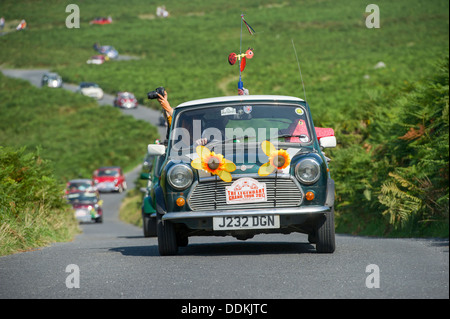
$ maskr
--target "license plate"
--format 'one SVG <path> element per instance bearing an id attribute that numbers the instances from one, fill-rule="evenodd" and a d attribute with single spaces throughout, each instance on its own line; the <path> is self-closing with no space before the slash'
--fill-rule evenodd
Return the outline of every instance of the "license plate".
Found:
<path id="1" fill-rule="evenodd" d="M 85 210 L 77 210 L 75 214 L 76 219 L 83 222 L 91 221 L 91 215 Z"/>
<path id="2" fill-rule="evenodd" d="M 213 230 L 230 230 L 253 229 L 267 229 L 280 228 L 280 220 L 279 215 L 258 215 L 254 216 L 235 216 L 213 217 Z"/>

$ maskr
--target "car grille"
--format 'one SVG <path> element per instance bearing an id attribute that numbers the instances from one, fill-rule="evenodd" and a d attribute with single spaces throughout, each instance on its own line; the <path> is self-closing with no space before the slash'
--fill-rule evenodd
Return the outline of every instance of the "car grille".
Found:
<path id="1" fill-rule="evenodd" d="M 303 200 L 303 193 L 299 186 L 293 178 L 281 178 L 257 178 L 258 182 L 266 183 L 267 197 L 267 201 L 263 202 L 232 204 L 226 204 L 226 198 L 225 187 L 232 184 L 217 180 L 196 183 L 188 198 L 188 203 L 192 211 L 228 210 L 272 208 L 295 207 L 300 206 Z M 217 192 L 213 191 L 217 188 Z"/>

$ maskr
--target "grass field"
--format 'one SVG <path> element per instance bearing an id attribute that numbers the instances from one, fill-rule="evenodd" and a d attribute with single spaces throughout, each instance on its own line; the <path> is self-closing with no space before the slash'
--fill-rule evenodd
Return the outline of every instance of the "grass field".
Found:
<path id="1" fill-rule="evenodd" d="M 410 165 L 405 160 L 389 163 L 394 148 L 385 154 L 383 176 L 377 176 L 376 164 L 381 162 L 374 152 L 385 143 L 382 134 L 390 130 L 375 130 L 377 121 L 399 126 L 398 119 L 406 110 L 401 102 L 418 84 L 429 81 L 449 54 L 449 2 L 445 0 L 421 1 L 417 0 L 377 1 L 380 12 L 380 29 L 366 28 L 366 3 L 356 0 L 327 1 L 323 0 L 288 1 L 278 0 L 208 1 L 204 0 L 184 1 L 166 0 L 164 4 L 171 14 L 166 20 L 154 17 L 158 2 L 140 0 L 76 1 L 80 9 L 80 29 L 68 29 L 65 25 L 66 16 L 65 7 L 74 1 L 51 0 L 47 1 L 21 1 L 3 0 L 0 4 L 0 13 L 8 21 L 28 20 L 28 29 L 21 32 L 12 32 L 0 37 L 0 67 L 38 68 L 47 67 L 59 72 L 67 82 L 96 81 L 107 91 L 129 90 L 135 93 L 140 101 L 157 109 L 157 103 L 146 101 L 146 93 L 161 85 L 167 88 L 172 106 L 188 100 L 207 97 L 236 94 L 238 75 L 237 66 L 230 66 L 227 61 L 228 53 L 240 51 L 240 13 L 257 33 L 253 36 L 243 29 L 242 49 L 253 48 L 255 53 L 243 73 L 244 86 L 253 94 L 278 94 L 304 97 L 292 42 L 295 43 L 306 89 L 306 97 L 311 107 L 316 125 L 335 128 L 339 146 L 332 153 L 331 172 L 337 182 L 337 228 L 347 232 L 385 235 L 390 233 L 389 219 L 381 213 L 386 209 L 376 200 L 381 193 L 382 180 L 399 165 Z M 99 66 L 87 65 L 86 60 L 95 53 L 91 46 L 96 42 L 105 45 L 112 45 L 121 53 L 139 58 L 131 61 L 111 61 Z M 89 21 L 95 17 L 111 15 L 113 24 L 103 26 L 89 25 Z M 362 216 L 366 216 L 358 223 L 353 222 Z M 374 67 L 383 61 L 383 68 Z M 375 225 L 376 231 L 366 224 Z"/>
<path id="2" fill-rule="evenodd" d="M 62 181 L 77 178 L 90 178 L 94 170 L 101 166 L 116 165 L 128 170 L 140 163 L 145 155 L 147 144 L 158 137 L 157 129 L 144 121 L 136 121 L 133 117 L 123 115 L 117 108 L 109 107 L 99 107 L 97 103 L 91 99 L 65 90 L 46 88 L 36 88 L 26 81 L 7 78 L 0 73 L 0 99 L 2 103 L 0 110 L 0 115 L 2 119 L 0 123 L 0 145 L 16 147 L 27 147 L 29 151 L 34 151 L 38 148 L 45 159 L 50 160 L 53 167 L 55 177 Z"/>
<path id="3" fill-rule="evenodd" d="M 232 95 L 236 93 L 238 70 L 227 63 L 227 54 L 239 51 L 240 14 L 244 13 L 246 19 L 257 32 L 253 37 L 244 28 L 242 48 L 254 47 L 255 57 L 249 61 L 243 75 L 244 86 L 253 94 L 281 94 L 303 96 L 295 57 L 291 41 L 295 43 L 301 64 L 308 98 L 318 122 L 333 123 L 359 111 L 359 102 L 380 91 L 399 88 L 406 82 L 413 82 L 422 76 L 430 73 L 432 64 L 448 52 L 448 1 L 379 1 L 381 28 L 368 30 L 365 25 L 365 5 L 358 0 L 335 1 L 191 1 L 187 2 L 169 1 L 164 2 L 171 14 L 167 20 L 154 18 L 157 3 L 139 0 L 128 1 L 125 7 L 122 0 L 79 2 L 81 24 L 79 29 L 67 29 L 65 7 L 70 1 L 45 1 L 45 5 L 38 6 L 39 1 L 2 1 L 0 12 L 11 19 L 26 18 L 29 26 L 27 31 L 7 35 L 0 39 L 0 60 L 3 66 L 20 67 L 49 67 L 61 73 L 66 81 L 77 83 L 82 80 L 92 80 L 100 83 L 107 91 L 132 90 L 143 102 L 148 91 L 162 85 L 167 88 L 174 105 L 191 99 L 223 95 Z M 86 65 L 86 60 L 95 53 L 91 46 L 96 42 L 112 45 L 122 54 L 138 56 L 140 60 L 116 61 L 99 66 Z M 88 24 L 95 16 L 113 16 L 113 24 L 101 26 Z M 387 67 L 375 71 L 374 66 L 382 60 Z"/>

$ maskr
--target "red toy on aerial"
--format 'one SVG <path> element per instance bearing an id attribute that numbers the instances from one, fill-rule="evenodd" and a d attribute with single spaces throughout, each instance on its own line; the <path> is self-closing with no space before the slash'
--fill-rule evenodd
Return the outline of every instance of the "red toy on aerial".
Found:
<path id="1" fill-rule="evenodd" d="M 229 61 L 230 65 L 234 65 L 239 59 L 240 62 L 240 72 L 241 72 L 245 69 L 246 63 L 246 59 L 250 59 L 252 58 L 254 54 L 253 52 L 253 48 L 249 48 L 245 53 L 239 54 L 238 55 L 235 53 L 234 52 L 229 54 L 228 59 L 228 63 Z"/>
<path id="2" fill-rule="evenodd" d="M 239 72 L 238 93 L 239 95 L 248 94 L 248 91 L 243 87 L 243 83 L 241 79 L 241 74 L 245 68 L 247 59 L 249 59 L 253 58 L 254 52 L 253 53 L 253 48 L 248 48 L 248 49 L 245 53 L 241 53 L 237 54 L 233 52 L 228 55 L 228 61 L 230 65 L 233 65 L 237 63 L 235 62 L 239 62 L 239 68 L 240 74 Z M 251 36 L 255 33 L 254 29 L 245 21 L 244 16 L 242 13 L 241 18 L 241 44 L 242 42 L 242 23 L 244 23 L 248 30 Z"/>

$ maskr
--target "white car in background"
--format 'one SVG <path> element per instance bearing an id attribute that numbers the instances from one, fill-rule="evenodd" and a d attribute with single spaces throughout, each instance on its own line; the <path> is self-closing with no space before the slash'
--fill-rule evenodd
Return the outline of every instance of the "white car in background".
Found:
<path id="1" fill-rule="evenodd" d="M 99 100 L 103 98 L 104 94 L 103 90 L 100 88 L 98 84 L 90 82 L 81 82 L 77 91 L 77 92 L 82 94 L 83 95 L 91 97 L 96 99 Z"/>
<path id="2" fill-rule="evenodd" d="M 104 62 L 109 60 L 109 58 L 108 56 L 100 55 L 97 55 L 93 56 L 85 62 L 88 64 L 95 64 L 100 65 L 104 63 Z"/>

